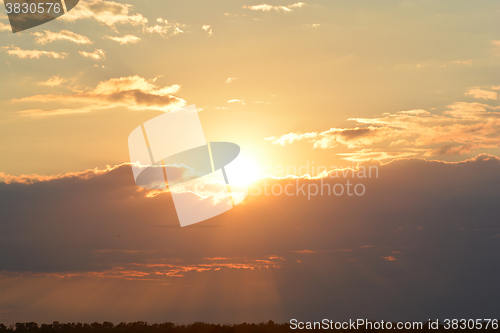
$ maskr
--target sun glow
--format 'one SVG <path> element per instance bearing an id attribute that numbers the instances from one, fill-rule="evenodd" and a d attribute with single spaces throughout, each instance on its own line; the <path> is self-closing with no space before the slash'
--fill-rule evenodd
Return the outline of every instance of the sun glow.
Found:
<path id="1" fill-rule="evenodd" d="M 251 183 L 256 180 L 259 176 L 259 170 L 254 160 L 244 155 L 240 155 L 237 159 L 233 161 L 234 165 L 231 166 L 233 170 L 232 182 L 237 185 L 247 185 Z"/>

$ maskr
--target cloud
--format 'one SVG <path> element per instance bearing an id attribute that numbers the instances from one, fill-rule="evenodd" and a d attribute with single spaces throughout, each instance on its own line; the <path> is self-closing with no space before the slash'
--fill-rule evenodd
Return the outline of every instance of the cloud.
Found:
<path id="1" fill-rule="evenodd" d="M 90 39 L 86 37 L 67 30 L 63 30 L 59 32 L 55 32 L 44 30 L 43 32 L 39 32 L 39 31 L 31 33 L 32 35 L 36 36 L 36 44 L 45 44 L 50 43 L 57 40 L 65 40 L 73 42 L 79 44 L 91 44 L 93 43 Z"/>
<path id="2" fill-rule="evenodd" d="M 42 82 L 38 83 L 41 85 L 52 86 L 52 87 L 60 85 L 62 83 L 66 82 L 66 79 L 60 77 L 56 75 L 57 76 L 52 76 L 49 80 Z"/>
<path id="3" fill-rule="evenodd" d="M 73 108 L 63 107 L 56 109 L 42 111 L 41 109 L 31 109 L 18 112 L 22 115 L 35 117 L 88 112 L 92 109 L 103 109 L 121 106 L 133 110 L 156 110 L 166 112 L 181 107 L 185 105 L 185 101 L 172 95 L 180 90 L 180 85 L 160 87 L 150 81 L 138 76 L 114 78 L 99 83 L 95 88 L 82 91 L 75 92 L 71 94 L 54 94 L 36 95 L 13 100 L 14 103 L 28 103 L 32 102 L 41 103 L 58 103 L 64 105 L 70 104 L 76 106 Z"/>
<path id="4" fill-rule="evenodd" d="M 247 6 L 244 5 L 243 8 L 248 9 L 255 11 L 261 11 L 268 12 L 272 10 L 278 11 L 289 12 L 296 8 L 300 8 L 304 6 L 306 6 L 306 4 L 302 2 L 298 2 L 287 6 L 277 6 L 269 5 L 264 3 L 259 5 Z"/>
<path id="5" fill-rule="evenodd" d="M 460 65 L 465 65 L 470 67 L 472 64 L 472 59 L 467 59 L 469 60 L 456 60 L 441 62 L 430 60 L 416 64 L 417 65 L 411 65 L 412 67 L 421 68 L 427 68 L 425 67 L 433 68 L 437 68 L 437 67 L 441 68 L 445 68 L 449 66 Z"/>
<path id="6" fill-rule="evenodd" d="M 282 145 L 291 144 L 296 141 L 307 139 L 313 139 L 308 142 L 312 142 L 314 148 L 323 148 L 323 149 L 335 147 L 339 143 L 350 148 L 357 147 L 363 145 L 369 145 L 375 142 L 383 140 L 385 137 L 383 132 L 389 132 L 386 128 L 369 127 L 363 128 L 355 127 L 357 128 L 348 128 L 340 129 L 335 127 L 323 132 L 297 133 L 292 132 L 281 136 L 282 137 L 270 137 L 263 139 L 270 141 L 274 144 Z"/>
<path id="7" fill-rule="evenodd" d="M 360 178 L 334 179 L 329 176 L 313 179 L 262 179 L 253 186 L 245 203 L 226 213 L 188 228 L 179 228 L 172 199 L 167 192 L 151 197 L 146 190 L 137 190 L 128 164 L 54 176 L 1 176 L 9 182 L 0 184 L 0 210 L 2 214 L 0 253 L 0 309 L 17 309 L 27 318 L 51 317 L 63 313 L 90 313 L 90 317 L 100 321 L 109 320 L 119 322 L 123 316 L 140 315 L 143 320 L 155 321 L 166 316 L 187 322 L 201 320 L 224 321 L 229 316 L 236 321 L 289 320 L 296 313 L 307 313 L 315 303 L 314 313 L 321 320 L 333 312 L 340 321 L 369 311 L 372 317 L 393 320 L 417 310 L 423 318 L 442 317 L 450 310 L 458 317 L 470 315 L 470 302 L 483 295 L 475 310 L 487 317 L 494 316 L 500 291 L 496 287 L 499 267 L 491 264 L 500 260 L 498 248 L 500 184 L 500 159 L 490 155 L 481 155 L 463 162 L 448 163 L 418 159 L 403 159 L 379 165 L 379 178 Z M 347 182 L 366 186 L 364 196 L 304 195 L 266 195 L 264 191 L 292 184 L 293 193 L 297 193 L 297 185 L 312 189 Z M 251 313 L 252 317 L 238 317 L 238 313 Z M 109 306 L 118 299 L 120 308 Z"/>
<path id="8" fill-rule="evenodd" d="M 339 153 L 340 156 L 345 156 L 343 159 L 354 162 L 373 161 L 382 161 L 414 157 L 419 153 L 410 151 L 408 152 L 393 151 L 387 152 L 389 151 L 383 151 L 379 149 L 362 149 L 351 153 Z"/>
<path id="9" fill-rule="evenodd" d="M 461 64 L 469 66 L 473 65 L 472 64 L 472 60 L 470 59 L 468 60 L 457 60 L 450 62 L 453 64 Z"/>
<path id="10" fill-rule="evenodd" d="M 90 112 L 92 110 L 89 108 L 81 108 L 77 109 L 59 109 L 47 111 L 45 111 L 41 109 L 29 109 L 21 111 L 18 111 L 18 114 L 23 117 L 28 117 L 35 118 L 55 116 L 66 115 L 86 113 Z"/>
<path id="11" fill-rule="evenodd" d="M 227 84 L 234 82 L 234 81 L 238 79 L 235 77 L 230 77 L 224 82 Z"/>
<path id="12" fill-rule="evenodd" d="M 128 11 L 134 6 L 127 4 L 123 4 L 112 1 L 100 0 L 84 0 L 79 2 L 79 4 L 68 13 L 61 17 L 61 19 L 71 22 L 82 19 L 92 19 L 97 21 L 110 27 L 113 27 L 118 24 L 129 24 L 134 26 L 147 23 L 149 21 L 139 13 L 131 15 Z"/>
<path id="13" fill-rule="evenodd" d="M 472 96 L 475 98 L 488 100 L 489 99 L 493 100 L 497 100 L 497 92 L 496 92 L 485 90 L 478 88 L 470 88 L 468 92 L 465 93 L 465 95 Z"/>
<path id="14" fill-rule="evenodd" d="M 64 179 L 80 179 L 87 180 L 95 177 L 101 175 L 111 172 L 122 167 L 129 166 L 130 168 L 130 163 L 125 163 L 112 167 L 108 166 L 108 167 L 104 169 L 100 169 L 96 168 L 78 172 L 71 172 L 63 174 L 54 175 L 48 176 L 35 174 L 15 176 L 6 174 L 0 171 L 0 179 L 2 183 L 9 184 L 15 183 L 20 184 L 35 184 L 41 182 L 45 182 Z"/>
<path id="15" fill-rule="evenodd" d="M 209 36 L 212 36 L 213 35 L 213 31 L 212 30 L 211 25 L 203 25 L 202 28 L 205 32 L 206 31 Z"/>
<path id="16" fill-rule="evenodd" d="M 370 145 L 385 139 L 391 132 L 386 128 L 369 127 L 363 128 L 356 127 L 351 129 L 345 128 L 344 129 L 332 128 L 330 130 L 319 133 L 320 138 L 314 142 L 314 148 L 330 148 L 340 143 L 341 144 L 346 146 L 349 148 L 353 148 L 366 145 Z"/>
<path id="17" fill-rule="evenodd" d="M 245 101 L 244 100 L 236 99 L 231 99 L 233 100 L 229 100 L 226 102 L 231 104 L 233 103 L 243 105 L 245 105 Z"/>
<path id="18" fill-rule="evenodd" d="M 457 102 L 448 106 L 446 111 L 439 115 L 431 113 L 425 110 L 416 110 L 400 111 L 393 114 L 387 113 L 378 118 L 349 118 L 359 126 L 351 128 L 334 128 L 321 132 L 311 132 L 305 133 L 293 132 L 279 136 L 273 136 L 264 139 L 278 145 L 286 145 L 302 140 L 307 140 L 315 148 L 326 149 L 333 148 L 358 149 L 353 152 L 343 152 L 339 154 L 349 160 L 358 161 L 366 159 L 384 160 L 394 158 L 415 156 L 464 155 L 480 149 L 497 148 L 500 144 L 500 107 L 481 103 Z M 469 91 L 476 96 L 484 96 L 484 91 L 478 92 L 476 88 Z M 490 92 L 489 99 L 496 98 L 496 92 Z"/>
<path id="19" fill-rule="evenodd" d="M 38 59 L 41 57 L 45 57 L 57 59 L 63 59 L 68 56 L 68 53 L 62 52 L 58 53 L 53 51 L 33 50 L 24 50 L 12 45 L 8 46 L 1 47 L 6 50 L 7 54 L 16 56 L 22 59 Z"/>
<path id="20" fill-rule="evenodd" d="M 1 22 L 0 23 L 0 31 L 12 31 L 11 27 L 10 26 L 10 25 L 5 24 Z"/>
<path id="21" fill-rule="evenodd" d="M 266 257 L 261 259 L 227 258 L 224 261 L 215 263 L 211 262 L 201 262 L 196 264 L 168 263 L 163 262 L 146 264 L 142 263 L 126 263 L 121 266 L 115 266 L 103 271 L 69 272 L 61 272 L 25 273 L 21 272 L 5 273 L 3 277 L 18 277 L 23 278 L 35 276 L 38 277 L 55 277 L 60 279 L 79 278 L 83 277 L 105 279 L 134 281 L 168 281 L 169 278 L 177 278 L 184 277 L 189 273 L 202 273 L 210 271 L 218 271 L 222 268 L 226 269 L 247 270 L 277 268 L 281 267 L 279 260 L 273 259 Z M 122 252 L 129 253 L 136 253 L 144 251 L 131 250 Z M 103 251 L 94 251 L 96 252 L 103 253 Z"/>
<path id="22" fill-rule="evenodd" d="M 306 4 L 302 2 L 299 2 L 295 3 L 291 5 L 287 6 L 290 8 L 300 8 L 304 6 L 306 6 Z"/>
<path id="23" fill-rule="evenodd" d="M 302 250 L 298 251 L 294 251 L 294 252 L 302 254 L 311 254 L 316 252 L 318 251 L 308 250 Z"/>
<path id="24" fill-rule="evenodd" d="M 470 67 L 472 64 L 472 59 L 468 59 L 470 60 L 455 60 L 442 63 L 439 64 L 439 67 L 443 68 L 448 66 L 449 65 L 465 65 Z M 431 61 L 426 63 L 417 65 L 418 68 L 429 66 L 434 64 L 435 63 Z"/>
<path id="25" fill-rule="evenodd" d="M 158 18 L 156 22 L 161 23 L 153 26 L 143 27 L 143 33 L 158 34 L 165 38 L 168 38 L 185 32 L 180 29 L 188 26 L 180 23 L 173 22 L 169 22 L 168 20 L 162 18 Z"/>
<path id="26" fill-rule="evenodd" d="M 431 152 L 426 153 L 427 156 L 433 156 L 454 155 L 458 155 L 467 154 L 471 152 L 475 147 L 471 144 L 462 145 L 454 148 L 452 144 L 448 144 L 441 147 L 435 150 L 429 151 Z"/>
<path id="27" fill-rule="evenodd" d="M 305 139 L 312 138 L 316 138 L 319 134 L 315 132 L 307 133 L 298 133 L 290 132 L 290 133 L 283 135 L 280 137 L 273 137 L 275 136 L 265 138 L 264 140 L 270 141 L 274 144 L 282 145 L 283 146 L 287 144 L 292 144 L 293 142 Z"/>
<path id="28" fill-rule="evenodd" d="M 105 36 L 105 38 L 118 42 L 120 45 L 129 44 L 134 44 L 140 41 L 141 40 L 139 37 L 132 35 L 126 35 L 121 37 Z"/>
<path id="29" fill-rule="evenodd" d="M 94 60 L 105 60 L 106 57 L 105 56 L 106 52 L 104 50 L 100 49 L 96 49 L 95 51 L 90 53 L 88 52 L 83 51 L 79 51 L 79 54 L 85 57 L 86 57 L 90 58 Z"/>
<path id="30" fill-rule="evenodd" d="M 395 114 L 388 114 L 382 118 L 367 119 L 363 118 L 353 118 L 359 123 L 377 126 L 383 126 L 390 129 L 392 140 L 391 145 L 410 148 L 415 147 L 420 147 L 424 148 L 443 143 L 451 144 L 472 145 L 477 148 L 490 148 L 497 147 L 500 142 L 499 132 L 500 126 L 499 114 L 497 108 L 485 104 L 458 102 L 448 106 L 448 110 L 439 115 L 435 115 L 425 112 L 411 113 L 399 112 Z M 468 149 L 461 149 L 461 153 L 466 153 Z"/>

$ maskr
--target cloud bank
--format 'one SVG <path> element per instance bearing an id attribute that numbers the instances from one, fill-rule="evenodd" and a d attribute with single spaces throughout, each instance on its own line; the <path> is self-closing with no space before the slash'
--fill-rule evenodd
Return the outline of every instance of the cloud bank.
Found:
<path id="1" fill-rule="evenodd" d="M 135 186 L 129 165 L 50 177 L 1 175 L 5 182 L 0 184 L 0 209 L 2 216 L 0 227 L 0 308 L 12 310 L 6 316 L 27 320 L 56 315 L 64 321 L 109 320 L 117 322 L 136 316 L 149 321 L 177 320 L 181 322 L 256 321 L 268 320 L 287 321 L 299 314 L 310 321 L 334 316 L 338 320 L 361 317 L 389 320 L 425 320 L 432 318 L 494 316 L 499 294 L 497 284 L 500 243 L 500 208 L 500 159 L 489 155 L 481 155 L 465 162 L 449 163 L 416 159 L 403 159 L 379 166 L 379 178 L 360 179 L 347 175 L 345 180 L 324 175 L 314 179 L 268 178 L 254 184 L 246 203 L 224 214 L 188 228 L 179 228 L 170 193 L 163 192 L 153 196 Z M 343 196 L 265 195 L 265 187 L 292 184 L 321 186 L 346 181 L 365 183 L 367 193 L 362 196 Z M 110 306 L 117 296 L 121 305 Z"/>

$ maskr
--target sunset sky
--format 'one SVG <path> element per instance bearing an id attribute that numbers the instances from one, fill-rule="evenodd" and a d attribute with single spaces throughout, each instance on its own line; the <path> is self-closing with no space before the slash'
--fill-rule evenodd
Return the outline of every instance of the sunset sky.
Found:
<path id="1" fill-rule="evenodd" d="M 498 318 L 500 291 L 498 286 L 500 250 L 500 60 L 500 2 L 491 0 L 467 1 L 437 0 L 320 0 L 315 2 L 224 0 L 119 0 L 82 0 L 72 11 L 54 21 L 13 34 L 2 2 L 0 12 L 0 322 L 134 321 L 191 323 L 198 320 L 219 323 L 331 319 L 424 320 L 431 318 Z M 170 193 L 137 189 L 131 172 L 127 138 L 131 131 L 153 117 L 195 103 L 207 141 L 229 141 L 240 145 L 253 190 L 274 184 L 333 184 L 346 181 L 311 172 L 299 179 L 276 173 L 279 167 L 324 166 L 328 169 L 377 166 L 379 176 L 362 180 L 367 192 L 362 196 L 284 196 L 252 194 L 232 211 L 190 227 L 180 229 Z"/>

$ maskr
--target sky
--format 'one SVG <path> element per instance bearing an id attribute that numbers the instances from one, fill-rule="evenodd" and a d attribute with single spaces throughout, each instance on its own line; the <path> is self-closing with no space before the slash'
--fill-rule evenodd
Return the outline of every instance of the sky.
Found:
<path id="1" fill-rule="evenodd" d="M 337 319 L 413 320 L 496 317 L 499 309 L 498 262 L 499 256 L 500 144 L 500 4 L 495 1 L 293 1 L 187 0 L 183 1 L 83 0 L 72 10 L 51 22 L 13 34 L 2 3 L 0 14 L 0 322 L 104 321 L 195 322 L 235 323 L 242 322 Z M 242 204 L 224 214 L 186 228 L 180 228 L 170 192 L 137 188 L 131 171 L 127 139 L 132 130 L 153 117 L 195 104 L 206 140 L 236 142 L 246 160 L 244 181 L 250 185 L 250 193 Z M 346 191 L 341 195 L 313 192 L 339 184 Z M 359 178 L 359 171 L 373 167 L 377 174 Z M 355 194 L 349 196 L 347 181 L 360 186 Z M 206 201 L 206 192 L 187 194 Z M 293 195 L 277 191 L 290 185 Z"/>

